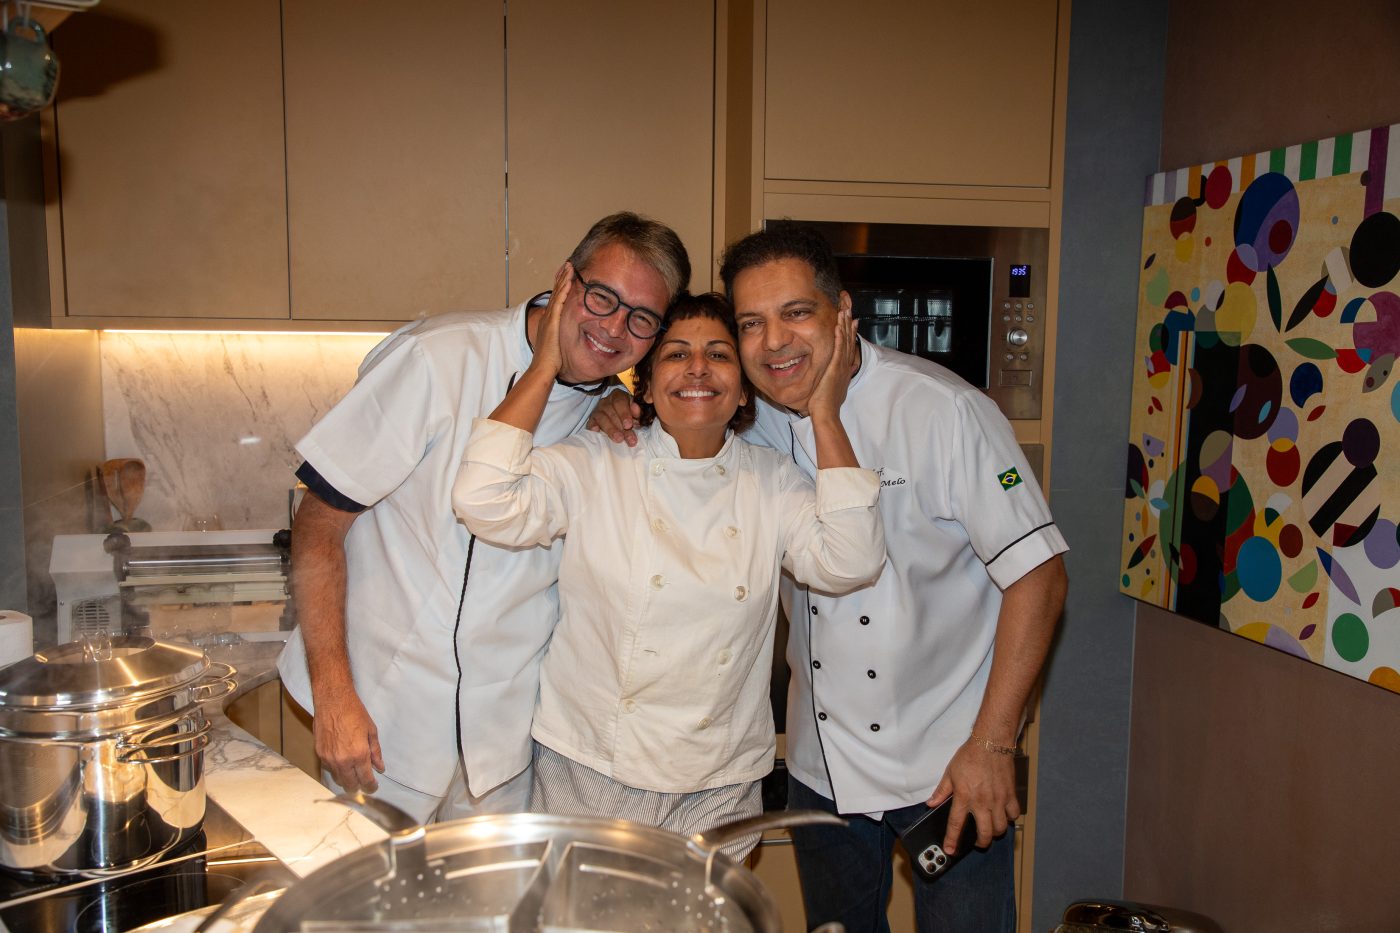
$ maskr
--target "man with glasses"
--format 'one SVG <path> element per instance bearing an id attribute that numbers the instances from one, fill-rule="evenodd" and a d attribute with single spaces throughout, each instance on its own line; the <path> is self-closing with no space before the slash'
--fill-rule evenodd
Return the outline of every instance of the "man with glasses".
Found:
<path id="1" fill-rule="evenodd" d="M 549 294 L 497 312 L 456 312 L 414 322 L 391 335 L 367 355 L 355 386 L 296 446 L 305 461 L 296 473 L 309 489 L 293 521 L 292 590 L 299 621 L 278 664 L 285 686 L 313 714 L 316 749 L 329 788 L 377 794 L 422 822 L 525 809 L 529 792 L 530 730 L 542 654 L 558 613 L 556 590 L 559 548 L 511 551 L 474 539 L 452 515 L 451 488 L 474 419 L 492 411 L 531 360 Z M 599 393 L 646 354 L 661 328 L 662 313 L 691 277 L 687 253 L 672 229 L 634 214 L 621 212 L 598 221 L 568 259 L 577 280 L 561 313 L 559 341 L 563 364 L 537 432 L 543 443 L 554 443 L 581 428 Z"/>

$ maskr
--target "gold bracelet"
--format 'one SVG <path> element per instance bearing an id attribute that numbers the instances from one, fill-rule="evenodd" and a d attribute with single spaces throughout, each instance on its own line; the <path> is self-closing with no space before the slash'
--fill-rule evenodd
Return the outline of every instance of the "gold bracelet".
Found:
<path id="1" fill-rule="evenodd" d="M 999 744 L 979 735 L 972 733 L 969 737 L 987 751 L 996 754 L 1014 757 L 1018 751 L 1015 746 L 1008 746 Z"/>

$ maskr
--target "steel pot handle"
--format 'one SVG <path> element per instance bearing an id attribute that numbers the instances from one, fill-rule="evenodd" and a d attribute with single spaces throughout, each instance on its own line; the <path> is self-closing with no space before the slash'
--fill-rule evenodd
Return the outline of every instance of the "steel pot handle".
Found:
<path id="1" fill-rule="evenodd" d="M 210 722 L 204 721 L 194 730 L 169 735 L 154 739 L 142 739 L 134 741 L 119 740 L 116 749 L 116 760 L 121 763 L 154 764 L 174 761 L 190 756 L 205 749 L 210 744 Z M 179 745 L 189 741 L 192 747 L 180 751 L 154 756 L 136 757 L 137 753 Z"/>
<path id="2" fill-rule="evenodd" d="M 237 672 L 236 668 L 226 663 L 214 661 L 210 663 L 210 670 L 193 689 L 193 702 L 202 703 L 223 698 L 231 694 L 237 687 L 237 682 L 234 678 Z"/>
<path id="3" fill-rule="evenodd" d="M 813 810 L 785 810 L 766 813 L 722 825 L 691 837 L 695 844 L 706 850 L 713 851 L 732 839 L 748 834 L 759 833 L 767 830 L 809 825 L 847 825 L 847 820 L 830 813 Z"/>

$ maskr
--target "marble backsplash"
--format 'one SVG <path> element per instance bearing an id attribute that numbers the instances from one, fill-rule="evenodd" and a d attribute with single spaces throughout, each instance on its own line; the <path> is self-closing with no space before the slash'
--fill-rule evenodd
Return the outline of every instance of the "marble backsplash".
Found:
<path id="1" fill-rule="evenodd" d="M 156 530 L 183 530 L 215 516 L 223 529 L 287 527 L 289 494 L 300 459 L 292 446 L 353 384 L 359 363 L 383 335 L 109 332 L 99 335 L 106 456 L 142 458 L 147 469 L 145 492 L 136 513 Z"/>

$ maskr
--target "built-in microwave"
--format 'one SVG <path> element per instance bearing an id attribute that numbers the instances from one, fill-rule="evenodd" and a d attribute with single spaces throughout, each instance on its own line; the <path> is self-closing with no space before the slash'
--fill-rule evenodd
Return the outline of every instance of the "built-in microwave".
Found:
<path id="1" fill-rule="evenodd" d="M 1009 419 L 1041 418 L 1041 376 L 1043 372 L 1043 319 L 1048 233 L 1045 229 L 944 226 L 839 222 L 814 222 L 834 250 L 843 286 L 850 294 L 860 334 L 871 342 L 920 356 L 943 365 L 992 397 Z M 767 226 L 778 227 L 793 220 L 769 220 Z"/>

